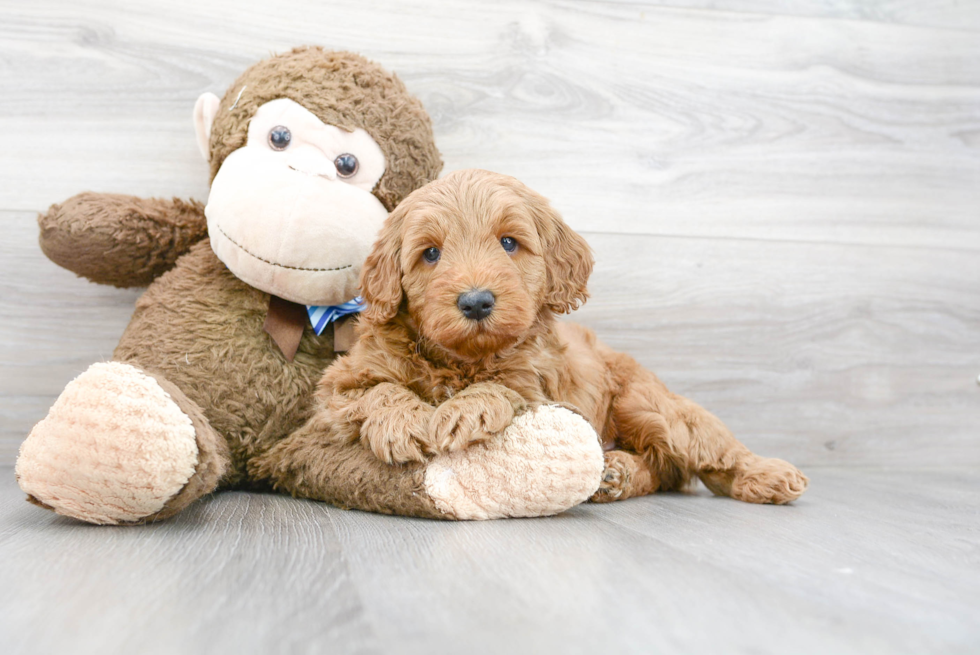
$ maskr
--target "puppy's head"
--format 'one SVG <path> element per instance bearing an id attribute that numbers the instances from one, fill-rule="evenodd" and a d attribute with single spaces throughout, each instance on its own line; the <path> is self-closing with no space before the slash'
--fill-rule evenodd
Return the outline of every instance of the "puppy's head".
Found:
<path id="1" fill-rule="evenodd" d="M 360 288 L 370 307 L 361 319 L 375 324 L 390 321 L 402 309 L 411 315 L 423 336 L 463 360 L 478 359 L 521 342 L 544 312 L 568 313 L 587 299 L 587 281 L 594 263 L 587 243 L 570 229 L 544 198 L 511 177 L 479 170 L 459 171 L 419 189 L 406 198 L 387 219 L 361 273 Z"/>

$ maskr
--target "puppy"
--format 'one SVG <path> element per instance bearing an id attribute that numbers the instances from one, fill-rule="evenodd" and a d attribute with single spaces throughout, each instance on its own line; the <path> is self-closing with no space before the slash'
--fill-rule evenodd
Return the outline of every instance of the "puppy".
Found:
<path id="1" fill-rule="evenodd" d="M 502 432 L 517 413 L 540 402 L 572 405 L 588 419 L 606 444 L 616 444 L 607 453 L 603 484 L 591 500 L 604 502 L 681 488 L 697 475 L 712 492 L 749 502 L 783 504 L 798 498 L 808 485 L 807 477 L 786 461 L 758 457 L 733 437 L 720 420 L 693 402 L 669 392 L 659 380 L 630 357 L 603 346 L 589 329 L 554 319 L 584 303 L 593 262 L 588 244 L 567 226 L 545 199 L 513 178 L 480 170 L 458 171 L 413 193 L 390 215 L 361 273 L 361 290 L 370 307 L 360 318 L 358 340 L 348 355 L 332 364 L 321 381 L 320 403 L 332 432 L 323 438 L 361 442 L 387 463 L 422 461 L 434 454 L 461 449 Z"/>

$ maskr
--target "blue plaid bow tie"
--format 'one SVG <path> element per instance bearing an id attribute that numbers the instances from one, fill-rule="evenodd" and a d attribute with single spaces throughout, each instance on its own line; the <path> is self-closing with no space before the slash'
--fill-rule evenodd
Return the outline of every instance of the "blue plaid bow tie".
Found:
<path id="1" fill-rule="evenodd" d="M 358 296 L 351 300 L 340 305 L 326 306 L 306 306 L 312 326 L 316 334 L 320 335 L 327 325 L 347 315 L 357 313 L 365 309 L 367 306 L 362 297 Z"/>

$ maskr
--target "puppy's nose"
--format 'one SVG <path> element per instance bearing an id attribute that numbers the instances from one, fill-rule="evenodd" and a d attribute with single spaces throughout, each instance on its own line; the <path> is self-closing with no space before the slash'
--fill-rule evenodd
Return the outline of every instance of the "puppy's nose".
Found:
<path id="1" fill-rule="evenodd" d="M 457 303 L 458 307 L 465 317 L 472 320 L 482 320 L 491 314 L 495 303 L 495 296 L 491 291 L 484 289 L 479 289 L 462 293 L 458 297 Z"/>

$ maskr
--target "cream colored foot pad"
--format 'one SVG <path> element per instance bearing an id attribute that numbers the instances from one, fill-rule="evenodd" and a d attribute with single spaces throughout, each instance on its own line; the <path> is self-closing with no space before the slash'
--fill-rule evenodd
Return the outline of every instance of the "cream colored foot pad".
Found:
<path id="1" fill-rule="evenodd" d="M 93 523 L 115 523 L 139 520 L 162 509 L 165 503 L 180 491 L 195 471 L 198 455 L 195 432 L 190 419 L 152 377 L 127 364 L 111 362 L 96 364 L 68 384 L 45 418 L 36 425 L 20 449 L 16 473 L 21 488 L 59 513 Z"/>
<path id="2" fill-rule="evenodd" d="M 595 432 L 586 420 L 577 414 L 561 407 L 545 406 L 517 417 L 498 439 L 463 451 L 438 457 L 429 464 L 425 477 L 425 489 L 440 510 L 459 519 L 486 519 L 549 515 L 561 512 L 588 499 L 598 488 L 604 467 L 603 453 Z"/>

